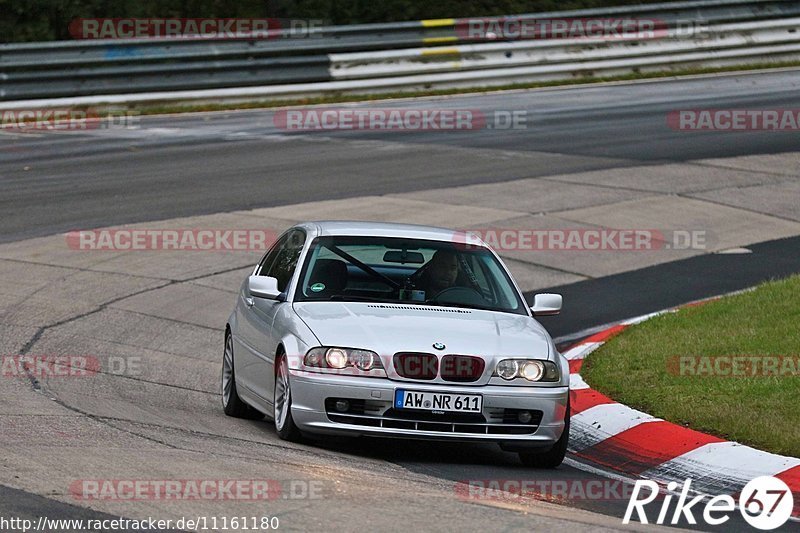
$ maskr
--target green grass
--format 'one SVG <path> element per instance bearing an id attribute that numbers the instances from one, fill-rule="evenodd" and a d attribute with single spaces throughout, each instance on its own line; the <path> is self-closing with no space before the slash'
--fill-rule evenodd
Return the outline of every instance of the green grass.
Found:
<path id="1" fill-rule="evenodd" d="M 108 111 L 111 115 L 122 115 L 127 109 L 142 115 L 256 109 L 295 106 L 301 106 L 366 101 L 377 101 L 390 99 L 456 95 L 497 91 L 555 87 L 610 82 L 620 82 L 697 75 L 756 70 L 765 70 L 796 67 L 800 66 L 800 61 L 790 61 L 729 66 L 709 68 L 685 68 L 659 72 L 640 72 L 610 77 L 581 76 L 569 79 L 540 82 L 521 83 L 490 87 L 471 87 L 444 89 L 412 90 L 371 94 L 352 94 L 332 93 L 316 97 L 294 98 L 283 97 L 234 103 L 229 102 L 213 103 L 158 103 L 104 104 L 92 106 L 77 106 L 76 109 L 91 109 L 98 112 Z"/>
<path id="2" fill-rule="evenodd" d="M 674 363 L 677 356 L 778 355 L 796 357 L 800 354 L 800 275 L 783 280 L 766 283 L 750 291 L 654 318 L 623 332 L 590 355 L 580 372 L 591 386 L 617 401 L 669 421 L 775 453 L 800 457 L 800 375 L 743 377 L 739 376 L 681 376 Z"/>

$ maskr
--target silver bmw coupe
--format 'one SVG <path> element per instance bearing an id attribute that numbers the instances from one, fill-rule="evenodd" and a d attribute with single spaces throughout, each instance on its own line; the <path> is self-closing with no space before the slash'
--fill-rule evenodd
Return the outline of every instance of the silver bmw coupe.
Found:
<path id="1" fill-rule="evenodd" d="M 288 440 L 339 435 L 496 442 L 506 451 L 518 452 L 523 465 L 553 469 L 564 460 L 569 434 L 569 366 L 535 316 L 558 314 L 561 308 L 561 295 L 537 294 L 530 309 L 499 256 L 479 239 L 453 230 L 411 225 L 331 221 L 298 224 L 282 235 L 243 282 L 226 327 L 221 381 L 223 412 L 235 417 L 273 419 L 279 437 Z"/>

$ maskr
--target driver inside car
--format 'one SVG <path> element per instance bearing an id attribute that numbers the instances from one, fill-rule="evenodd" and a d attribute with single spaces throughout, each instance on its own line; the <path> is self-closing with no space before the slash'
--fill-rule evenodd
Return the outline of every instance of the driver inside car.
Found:
<path id="1" fill-rule="evenodd" d="M 444 290 L 456 286 L 460 271 L 459 262 L 455 253 L 447 250 L 437 250 L 427 265 L 417 284 L 417 289 L 424 290 L 427 298 L 432 298 Z"/>

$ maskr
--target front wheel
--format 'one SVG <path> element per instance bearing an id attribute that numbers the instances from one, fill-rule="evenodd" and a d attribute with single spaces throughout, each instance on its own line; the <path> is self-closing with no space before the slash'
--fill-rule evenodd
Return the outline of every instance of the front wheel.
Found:
<path id="1" fill-rule="evenodd" d="M 274 394 L 274 421 L 277 434 L 283 440 L 297 442 L 301 440 L 301 434 L 294 422 L 291 411 L 291 389 L 289 377 L 288 361 L 285 354 L 279 354 L 276 360 L 276 370 Z"/>
<path id="2" fill-rule="evenodd" d="M 546 452 L 519 452 L 519 456 L 523 465 L 534 468 L 551 469 L 558 467 L 563 461 L 565 457 L 569 440 L 570 422 L 570 406 L 568 401 L 565 413 L 565 426 L 561 436 L 552 448 Z"/>

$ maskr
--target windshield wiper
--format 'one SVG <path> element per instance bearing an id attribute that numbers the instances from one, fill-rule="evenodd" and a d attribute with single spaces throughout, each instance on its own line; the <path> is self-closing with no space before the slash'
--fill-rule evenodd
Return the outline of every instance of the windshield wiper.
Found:
<path id="1" fill-rule="evenodd" d="M 452 307 L 468 309 L 483 310 L 499 312 L 510 312 L 507 310 L 493 307 L 483 306 L 472 304 L 466 304 L 451 302 L 437 302 L 433 300 L 429 300 L 425 302 L 425 305 L 431 306 L 448 307 Z"/>
<path id="2" fill-rule="evenodd" d="M 390 303 L 385 298 L 364 296 L 354 296 L 338 294 L 337 295 L 333 295 L 328 298 L 329 301 L 360 301 L 375 302 Z"/>

